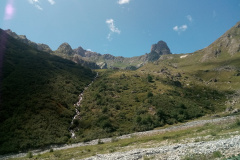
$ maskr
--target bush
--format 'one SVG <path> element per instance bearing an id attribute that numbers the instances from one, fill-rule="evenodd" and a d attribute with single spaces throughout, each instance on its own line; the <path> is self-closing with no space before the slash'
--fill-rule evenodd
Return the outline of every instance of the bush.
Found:
<path id="1" fill-rule="evenodd" d="M 153 79 L 152 76 L 148 75 L 147 80 L 148 82 L 152 82 Z"/>
<path id="2" fill-rule="evenodd" d="M 153 93 L 152 92 L 148 92 L 147 96 L 148 98 L 153 97 Z"/>

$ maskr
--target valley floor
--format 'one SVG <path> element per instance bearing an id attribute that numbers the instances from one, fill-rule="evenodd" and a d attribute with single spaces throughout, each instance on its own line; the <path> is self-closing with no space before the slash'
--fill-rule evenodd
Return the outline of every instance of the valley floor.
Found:
<path id="1" fill-rule="evenodd" d="M 239 154 L 240 152 L 240 140 L 239 131 L 240 123 L 239 121 L 240 115 L 233 115 L 219 118 L 203 119 L 193 121 L 177 125 L 144 132 L 139 132 L 118 137 L 95 140 L 89 142 L 58 146 L 51 146 L 53 153 L 49 152 L 49 149 L 44 151 L 31 151 L 35 155 L 34 157 L 38 159 L 79 159 L 86 158 L 86 160 L 104 159 L 182 159 L 190 159 L 190 158 L 199 155 L 205 155 L 214 156 L 214 158 L 223 157 L 227 157 Z M 3 156 L 0 159 L 5 159 L 14 158 L 25 159 L 27 153 L 22 153 L 22 154 Z"/>
<path id="2" fill-rule="evenodd" d="M 172 145 L 165 146 L 153 148 L 147 148 L 135 149 L 130 151 L 124 152 L 119 152 L 108 154 L 99 154 L 95 156 L 88 158 L 84 159 L 87 160 L 116 160 L 114 159 L 122 160 L 126 160 L 126 159 L 130 160 L 145 159 L 168 160 L 192 159 L 196 159 L 197 155 L 208 155 L 213 158 L 215 159 L 219 158 L 223 156 L 229 157 L 233 155 L 238 154 L 240 153 L 240 136 L 236 135 L 238 136 L 231 136 L 231 138 L 215 140 L 215 141 L 200 142 L 190 143 L 182 144 L 184 143 L 179 143 Z M 234 133 L 238 133 L 240 132 L 236 132 Z"/>

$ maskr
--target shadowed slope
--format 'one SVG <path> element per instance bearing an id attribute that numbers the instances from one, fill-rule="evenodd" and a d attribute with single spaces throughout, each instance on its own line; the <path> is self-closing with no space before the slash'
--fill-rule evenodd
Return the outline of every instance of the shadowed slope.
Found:
<path id="1" fill-rule="evenodd" d="M 71 61 L 39 51 L 9 36 L 6 36 L 5 32 L 1 30 L 0 33 L 1 37 L 1 41 L 6 40 L 5 46 L 0 47 L 5 49 L 3 53 L 1 49 L 1 56 L 4 56 L 3 65 L 3 76 L 1 85 L 2 102 L 0 110 L 0 154 L 22 150 L 30 148 L 40 147 L 51 144 L 55 144 L 66 143 L 70 137 L 69 128 L 74 111 L 73 105 L 77 100 L 78 95 L 88 83 L 89 84 L 95 75 L 91 70 L 76 64 Z"/>

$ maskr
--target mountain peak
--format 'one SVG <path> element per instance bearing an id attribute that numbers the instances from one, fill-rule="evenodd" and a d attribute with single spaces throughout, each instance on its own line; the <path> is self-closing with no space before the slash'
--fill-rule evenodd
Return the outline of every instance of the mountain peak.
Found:
<path id="1" fill-rule="evenodd" d="M 157 44 L 153 44 L 151 47 L 151 52 L 155 52 L 161 55 L 170 54 L 171 54 L 170 50 L 166 43 L 167 42 L 165 42 L 161 40 L 161 42 L 160 40 Z"/>
<path id="2" fill-rule="evenodd" d="M 161 40 L 161 42 L 160 40 L 157 44 L 153 44 L 151 47 L 151 51 L 148 56 L 148 60 L 150 61 L 154 61 L 159 59 L 161 55 L 171 54 L 169 47 L 168 48 L 167 43 Z"/>
<path id="3" fill-rule="evenodd" d="M 70 55 L 74 54 L 73 53 L 73 49 L 72 48 L 68 43 L 64 42 L 64 43 L 60 45 L 56 51 L 56 52 L 65 54 Z"/>

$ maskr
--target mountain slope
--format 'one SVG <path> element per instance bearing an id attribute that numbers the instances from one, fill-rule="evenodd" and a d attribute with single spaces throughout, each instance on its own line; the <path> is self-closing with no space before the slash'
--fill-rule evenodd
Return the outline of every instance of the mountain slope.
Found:
<path id="1" fill-rule="evenodd" d="M 230 56 L 234 56 L 235 54 L 240 52 L 240 22 L 238 22 L 238 23 L 225 33 L 219 38 L 209 46 L 201 51 L 204 55 L 201 60 L 202 62 L 221 56 L 219 57 Z"/>
<path id="2" fill-rule="evenodd" d="M 77 141 L 82 141 L 99 138 L 99 132 L 101 137 L 114 136 L 125 134 L 130 132 L 147 130 L 167 124 L 172 124 L 196 118 L 207 114 L 211 114 L 221 112 L 225 110 L 232 110 L 240 108 L 240 87 L 239 83 L 240 79 L 240 55 L 238 50 L 235 46 L 240 39 L 239 34 L 239 23 L 227 32 L 237 34 L 228 39 L 228 46 L 224 48 L 223 38 L 226 34 L 207 48 L 191 54 L 181 55 L 162 55 L 159 60 L 151 63 L 147 63 L 136 71 L 104 71 L 100 73 L 100 77 L 89 89 L 85 94 L 85 98 L 80 109 L 82 118 L 79 120 L 77 128 L 79 129 Z M 218 57 L 208 57 L 207 61 L 202 61 L 202 57 L 208 56 L 212 46 L 221 46 L 223 51 Z"/>
<path id="3" fill-rule="evenodd" d="M 71 136 L 68 130 L 74 113 L 74 109 L 73 105 L 78 99 L 78 94 L 82 92 L 85 86 L 90 83 L 95 75 L 91 70 L 76 64 L 71 61 L 63 59 L 35 49 L 7 35 L 4 31 L 0 30 L 1 42 L 5 39 L 6 43 L 1 43 L 1 55 L 4 57 L 3 64 L 3 69 L 0 89 L 1 93 L 0 124 L 0 154 L 28 149 L 30 148 L 41 147 L 51 144 L 55 144 L 66 143 Z"/>

